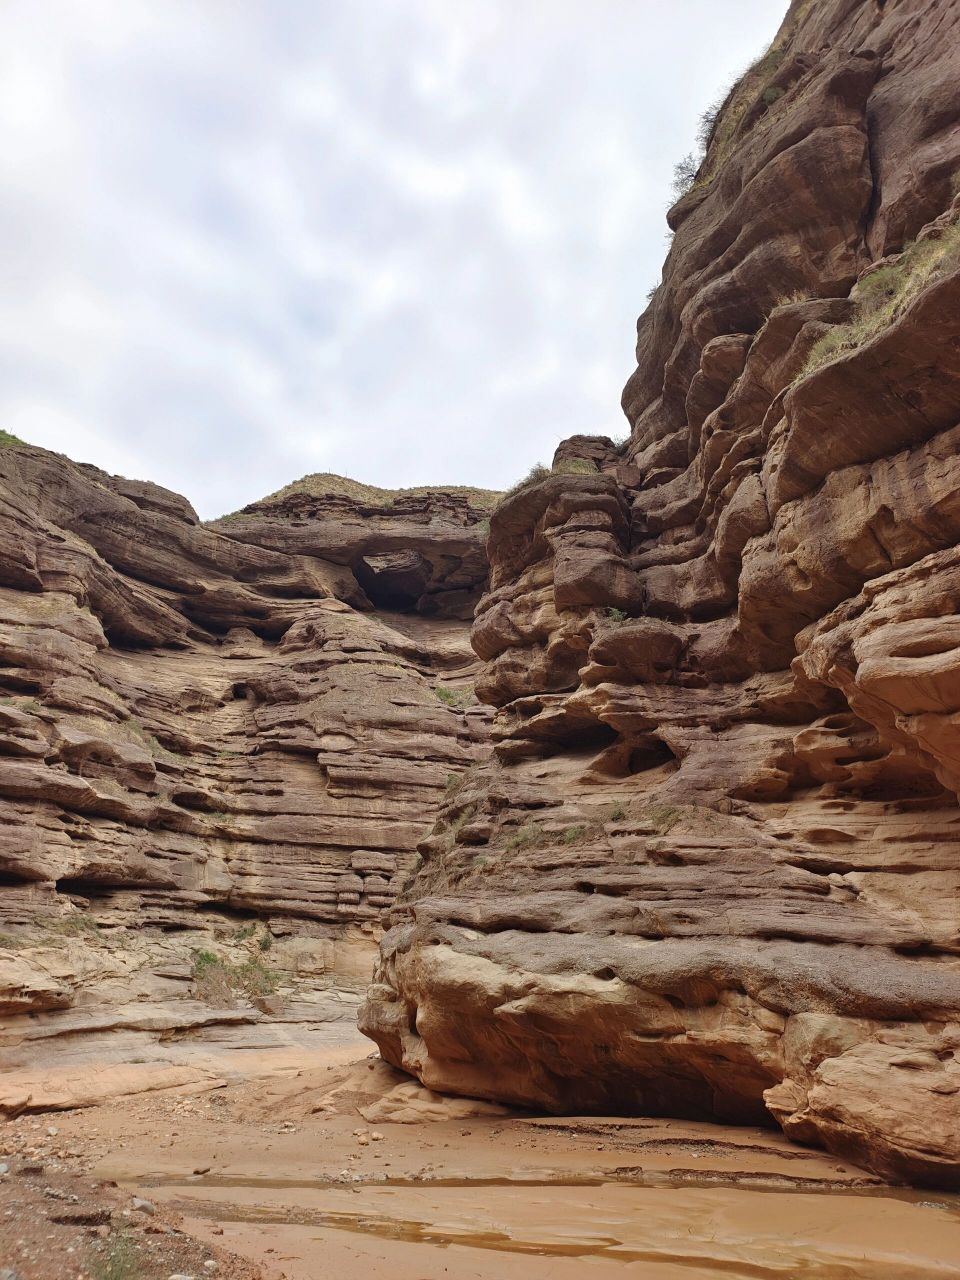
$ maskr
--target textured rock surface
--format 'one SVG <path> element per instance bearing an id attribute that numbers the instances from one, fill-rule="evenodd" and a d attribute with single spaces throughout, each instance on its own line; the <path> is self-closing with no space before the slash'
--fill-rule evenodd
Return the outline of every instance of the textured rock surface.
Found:
<path id="1" fill-rule="evenodd" d="M 264 960 L 293 978 L 299 969 L 288 938 L 314 949 L 308 974 L 367 976 L 380 913 L 391 902 L 450 779 L 478 757 L 488 719 L 471 694 L 475 664 L 464 620 L 485 577 L 485 520 L 491 495 L 457 490 L 390 494 L 329 477 L 307 477 L 312 494 L 286 493 L 211 526 L 201 526 L 186 500 L 150 484 L 127 481 L 25 445 L 0 446 L 0 933 L 0 1010 L 15 1017 L 0 1033 L 0 1068 L 23 1068 L 15 1048 L 78 1024 L 77 1009 L 94 1020 L 121 1001 L 135 1024 L 156 1004 L 164 1028 L 209 1022 L 177 1003 L 192 996 L 189 954 L 263 920 L 278 944 Z M 124 949 L 132 930 L 156 930 L 156 946 Z"/>
<path id="2" fill-rule="evenodd" d="M 794 2 L 774 45 L 734 88 L 719 113 L 697 181 L 668 215 L 676 233 L 660 285 L 638 325 L 637 368 L 622 397 L 632 434 L 625 447 L 577 437 L 560 448 L 553 475 L 514 494 L 494 514 L 488 546 L 492 575 L 473 630 L 483 698 L 497 707 L 494 758 L 468 773 L 422 851 L 419 877 L 394 913 L 360 1023 L 388 1059 L 435 1089 L 553 1109 L 648 1112 L 770 1122 L 899 1179 L 960 1183 L 960 513 L 960 5 L 932 0 Z"/>

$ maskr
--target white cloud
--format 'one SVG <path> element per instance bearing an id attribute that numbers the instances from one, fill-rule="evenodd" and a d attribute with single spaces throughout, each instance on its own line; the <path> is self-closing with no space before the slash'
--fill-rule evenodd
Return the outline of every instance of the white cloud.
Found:
<path id="1" fill-rule="evenodd" d="M 332 469 L 383 485 L 441 480 L 505 486 L 574 430 L 620 432 L 619 392 L 631 369 L 634 319 L 660 270 L 671 165 L 691 147 L 698 115 L 774 33 L 786 0 L 686 0 L 669 8 L 654 0 L 368 0 L 355 6 L 332 0 L 163 0 L 8 0 L 0 13 L 0 268 L 0 426 L 109 469 L 150 478 L 186 493 L 204 516 L 237 507 L 309 470 Z"/>

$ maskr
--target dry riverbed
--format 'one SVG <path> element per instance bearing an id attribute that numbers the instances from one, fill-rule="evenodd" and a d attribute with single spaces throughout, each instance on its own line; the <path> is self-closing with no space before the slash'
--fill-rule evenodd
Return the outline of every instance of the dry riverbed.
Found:
<path id="1" fill-rule="evenodd" d="M 791 1145 L 775 1132 L 640 1118 L 543 1118 L 435 1098 L 371 1058 L 343 1065 L 359 1046 L 352 1040 L 320 1061 L 288 1062 L 268 1076 L 252 1073 L 200 1091 L 169 1091 L 124 1098 L 101 1107 L 18 1117 L 0 1130 L 0 1277 L 33 1280 L 163 1280 L 173 1276 L 216 1276 L 230 1280 L 307 1280 L 388 1277 L 392 1280 L 564 1280 L 619 1271 L 653 1280 L 698 1280 L 702 1277 L 897 1280 L 960 1276 L 960 1202 L 956 1197 L 891 1188 L 833 1157 Z"/>

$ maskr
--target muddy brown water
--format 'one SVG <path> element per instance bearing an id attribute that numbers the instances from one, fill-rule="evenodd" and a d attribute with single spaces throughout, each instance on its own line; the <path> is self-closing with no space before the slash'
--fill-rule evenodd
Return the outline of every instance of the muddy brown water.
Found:
<path id="1" fill-rule="evenodd" d="M 620 1275 L 645 1280 L 960 1280 L 960 1197 L 891 1187 L 828 1154 L 792 1145 L 775 1131 L 646 1118 L 600 1117 L 462 1116 L 430 1123 L 366 1122 L 358 1109 L 363 1101 L 350 1093 L 332 1114 L 324 1100 L 341 1067 L 317 1067 L 315 1055 L 301 1070 L 288 1070 L 284 1078 L 250 1079 L 192 1098 L 156 1096 L 62 1117 L 64 1129 L 96 1127 L 100 1156 L 94 1172 L 180 1213 L 188 1232 L 260 1264 L 266 1280 L 597 1280 Z"/>
<path id="2" fill-rule="evenodd" d="M 204 1226 L 218 1224 L 225 1234 L 221 1243 L 248 1246 L 255 1236 L 263 1259 L 272 1246 L 291 1280 L 318 1280 L 331 1274 L 407 1277 L 450 1275 L 550 1277 L 558 1274 L 558 1261 L 576 1262 L 578 1274 L 605 1274 L 613 1267 L 649 1277 L 787 1277 L 832 1280 L 863 1276 L 882 1280 L 960 1276 L 960 1211 L 956 1204 L 848 1191 L 812 1192 L 746 1190 L 739 1186 L 650 1186 L 622 1182 L 487 1182 L 481 1187 L 446 1180 L 432 1185 L 286 1186 L 271 1178 L 258 1186 L 164 1185 L 159 1194 L 187 1217 L 189 1226 L 202 1236 Z M 340 1256 L 336 1272 L 330 1270 L 331 1255 Z"/>
<path id="3" fill-rule="evenodd" d="M 267 1275 L 296 1280 L 389 1276 L 393 1280 L 430 1280 L 434 1277 L 528 1278 L 604 1275 L 614 1270 L 652 1280 L 689 1280 L 709 1276 L 803 1280 L 920 1280 L 960 1276 L 960 1198 L 884 1186 L 852 1171 L 841 1180 L 819 1155 L 804 1173 L 784 1170 L 793 1157 L 771 1146 L 693 1140 L 686 1130 L 639 1149 L 642 1164 L 596 1164 L 617 1152 L 599 1152 L 593 1123 L 585 1140 L 552 1130 L 538 1136 L 535 1165 L 527 1141 L 529 1124 L 511 1121 L 431 1125 L 426 1136 L 415 1126 L 382 1125 L 385 1146 L 401 1148 L 394 1155 L 429 1154 L 434 1164 L 417 1172 L 347 1168 L 318 1176 L 296 1167 L 303 1143 L 280 1160 L 286 1171 L 244 1169 L 242 1159 L 200 1175 L 174 1169 L 126 1171 L 131 1187 L 185 1215 L 187 1229 L 273 1268 Z M 327 1134 L 310 1158 L 339 1165 L 353 1132 L 327 1122 Z M 703 1169 L 669 1165 L 696 1144 L 704 1148 Z M 487 1167 L 498 1146 L 515 1168 L 498 1176 Z M 539 1163 L 553 1149 L 557 1164 Z"/>

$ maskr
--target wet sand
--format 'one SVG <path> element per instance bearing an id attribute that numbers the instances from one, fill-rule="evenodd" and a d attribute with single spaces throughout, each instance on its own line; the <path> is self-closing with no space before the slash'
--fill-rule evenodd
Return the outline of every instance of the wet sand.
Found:
<path id="1" fill-rule="evenodd" d="M 268 1280 L 386 1277 L 396 1280 L 521 1280 L 628 1274 L 651 1280 L 698 1280 L 703 1277 L 833 1280 L 912 1280 L 960 1276 L 960 1198 L 889 1187 L 828 1155 L 789 1144 L 778 1132 L 670 1120 L 479 1115 L 416 1123 L 364 1119 L 383 1069 L 374 1064 L 317 1066 L 285 1066 L 285 1076 L 238 1081 L 194 1096 L 159 1094 L 60 1116 L 60 1127 L 93 1140 L 93 1172 L 180 1214 L 189 1233 L 259 1264 Z M 331 1054 L 342 1059 L 352 1043 Z"/>

